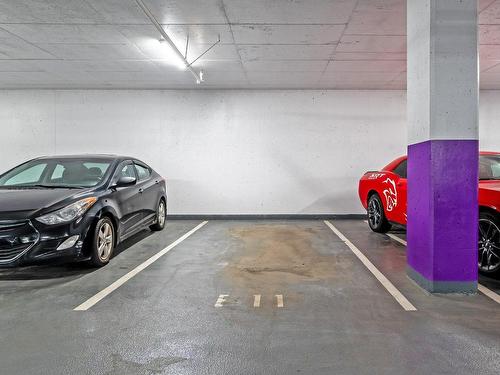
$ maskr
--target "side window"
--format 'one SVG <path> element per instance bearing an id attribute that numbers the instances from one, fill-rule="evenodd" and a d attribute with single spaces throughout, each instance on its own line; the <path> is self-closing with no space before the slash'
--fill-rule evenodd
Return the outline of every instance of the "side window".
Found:
<path id="1" fill-rule="evenodd" d="M 407 178 L 407 159 L 404 159 L 393 171 L 393 172 L 402 178 Z"/>
<path id="2" fill-rule="evenodd" d="M 141 181 L 149 178 L 151 173 L 149 169 L 141 165 L 135 164 L 134 163 L 137 173 L 139 182 L 140 181 Z"/>
<path id="3" fill-rule="evenodd" d="M 29 184 L 33 184 L 39 182 L 45 169 L 48 165 L 44 163 L 45 164 L 38 164 L 31 167 L 13 176 L 4 183 L 5 186 L 18 185 Z"/>
<path id="4" fill-rule="evenodd" d="M 500 164 L 496 163 L 498 164 L 492 164 L 491 167 L 492 172 L 493 176 L 493 178 L 498 179 L 500 178 Z"/>
<path id="5" fill-rule="evenodd" d="M 119 178 L 124 177 L 130 177 L 135 178 L 136 176 L 132 164 L 128 164 L 124 166 L 123 166 L 119 174 Z"/>
<path id="6" fill-rule="evenodd" d="M 118 181 L 120 178 L 125 177 L 129 177 L 136 178 L 135 172 L 133 164 L 130 162 L 127 164 L 121 164 L 118 168 L 113 179 L 114 182 Z"/>

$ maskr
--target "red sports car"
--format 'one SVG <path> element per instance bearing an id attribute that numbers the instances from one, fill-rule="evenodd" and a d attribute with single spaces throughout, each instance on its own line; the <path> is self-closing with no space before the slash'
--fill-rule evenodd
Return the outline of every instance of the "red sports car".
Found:
<path id="1" fill-rule="evenodd" d="M 359 195 L 363 206 L 367 209 L 369 226 L 374 232 L 385 233 L 391 229 L 392 224 L 407 225 L 407 157 L 403 156 L 396 159 L 381 170 L 366 172 L 360 180 L 359 185 Z M 481 272 L 487 274 L 500 274 L 500 153 L 486 152 L 481 152 L 479 159 L 479 247 L 478 265 Z"/>

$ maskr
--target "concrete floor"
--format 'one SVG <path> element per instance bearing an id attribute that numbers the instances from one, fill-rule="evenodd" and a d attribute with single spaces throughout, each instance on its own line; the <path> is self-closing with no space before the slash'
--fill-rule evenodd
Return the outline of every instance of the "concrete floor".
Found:
<path id="1" fill-rule="evenodd" d="M 500 305 L 482 294 L 468 296 L 427 294 L 410 281 L 405 275 L 405 247 L 386 236 L 372 233 L 363 221 L 331 221 L 419 310 L 406 312 L 381 285 L 343 242 L 321 221 L 212 221 L 87 311 L 72 310 L 200 223 L 193 221 L 170 221 L 162 233 L 143 232 L 119 248 L 119 253 L 108 266 L 95 271 L 81 266 L 35 267 L 0 271 L 0 374 L 7 374 L 274 374 L 498 374 L 500 370 Z M 500 294 L 500 282 L 481 279 L 483 284 Z M 219 295 L 228 295 L 220 308 L 214 306 Z M 260 307 L 254 307 L 254 295 L 261 295 Z M 283 295 L 283 307 L 277 307 L 277 295 Z M 404 239 L 404 232 L 393 232 Z"/>

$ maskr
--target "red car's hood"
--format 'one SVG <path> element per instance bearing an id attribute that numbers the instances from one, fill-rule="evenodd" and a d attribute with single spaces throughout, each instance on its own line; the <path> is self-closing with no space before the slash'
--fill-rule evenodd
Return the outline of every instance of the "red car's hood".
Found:
<path id="1" fill-rule="evenodd" d="M 500 192 L 500 180 L 481 180 L 483 181 L 479 181 L 479 189 L 481 190 L 485 190 L 497 192 Z"/>

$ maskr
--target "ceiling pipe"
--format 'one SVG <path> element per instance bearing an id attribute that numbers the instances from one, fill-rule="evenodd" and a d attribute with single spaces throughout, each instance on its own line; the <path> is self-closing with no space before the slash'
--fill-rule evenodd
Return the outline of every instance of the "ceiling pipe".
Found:
<path id="1" fill-rule="evenodd" d="M 184 56 L 179 50 L 172 40 L 168 35 L 149 9 L 142 0 L 135 0 L 136 2 L 153 24 L 166 42 L 170 45 L 173 50 L 184 63 L 185 64 L 185 68 L 189 70 L 195 78 L 198 84 L 202 82 L 203 80 L 200 74 L 195 71 L 192 66 L 188 62 Z"/>

